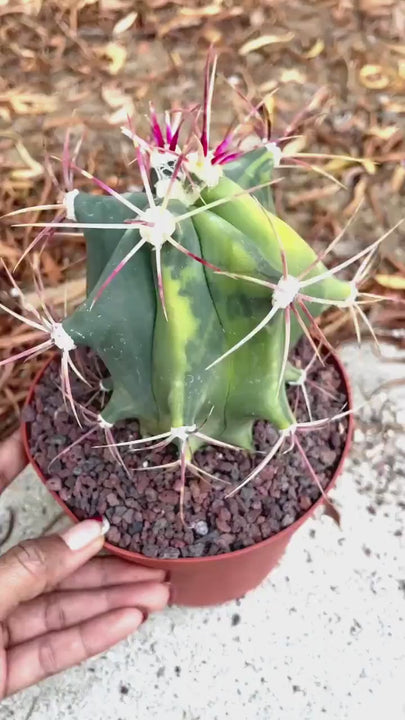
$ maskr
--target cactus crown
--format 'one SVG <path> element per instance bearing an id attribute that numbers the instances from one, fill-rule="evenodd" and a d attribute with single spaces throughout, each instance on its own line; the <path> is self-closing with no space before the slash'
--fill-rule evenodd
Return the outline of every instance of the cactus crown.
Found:
<path id="1" fill-rule="evenodd" d="M 280 441 L 297 428 L 286 394 L 287 383 L 300 383 L 306 378 L 288 362 L 289 352 L 303 333 L 307 334 L 317 352 L 317 341 L 327 343 L 315 320 L 328 305 L 356 307 L 357 286 L 379 241 L 350 260 L 363 259 L 351 284 L 334 276 L 349 261 L 329 271 L 308 244 L 274 212 L 270 184 L 283 157 L 281 144 L 261 136 L 252 149 L 244 151 L 244 125 L 234 128 L 213 150 L 210 144 L 210 118 L 216 61 L 210 56 L 207 63 L 203 107 L 166 115 L 164 131 L 151 108 L 152 137 L 148 142 L 139 137 L 131 125 L 122 130 L 132 143 L 144 187 L 142 191 L 119 194 L 75 165 L 64 150 L 65 181 L 71 188 L 65 195 L 62 210 L 51 224 L 43 224 L 52 233 L 60 224 L 82 228 L 87 244 L 87 299 L 60 324 L 36 318 L 32 323 L 50 335 L 40 348 L 56 345 L 62 352 L 63 387 L 69 398 L 69 366 L 78 373 L 70 353 L 77 345 L 89 346 L 102 358 L 110 374 L 111 396 L 97 421 L 108 430 L 124 418 L 138 418 L 145 448 L 148 440 L 162 444 L 177 442 L 182 471 L 203 442 L 252 449 L 252 425 L 260 418 L 273 423 L 280 431 Z M 90 178 L 105 191 L 103 195 L 80 192 L 72 187 L 72 168 Z M 253 108 L 248 115 L 256 119 L 257 111 Z M 273 448 L 267 457 L 268 462 L 277 448 Z"/>

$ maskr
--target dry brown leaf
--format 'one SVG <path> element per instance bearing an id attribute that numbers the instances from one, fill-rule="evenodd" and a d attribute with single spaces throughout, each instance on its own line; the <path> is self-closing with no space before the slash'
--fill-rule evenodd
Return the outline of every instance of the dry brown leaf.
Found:
<path id="1" fill-rule="evenodd" d="M 171 61 L 173 65 L 176 69 L 180 69 L 183 65 L 182 60 L 182 58 L 178 51 L 177 51 L 173 49 L 169 52 L 169 56 Z"/>
<path id="2" fill-rule="evenodd" d="M 11 179 L 20 180 L 38 178 L 44 174 L 44 168 L 40 163 L 33 159 L 26 148 L 19 139 L 15 143 L 16 148 L 21 158 L 28 167 L 21 169 L 15 169 L 11 171 L 10 175 Z"/>
<path id="3" fill-rule="evenodd" d="M 351 202 L 345 207 L 344 212 L 345 217 L 351 217 L 356 210 L 359 204 L 364 198 L 367 187 L 368 181 L 367 177 L 363 176 L 356 185 L 354 189 L 353 198 Z"/>
<path id="4" fill-rule="evenodd" d="M 328 197 L 337 193 L 340 188 L 336 184 L 332 184 L 321 188 L 313 188 L 307 191 L 294 195 L 289 199 L 288 204 L 290 208 L 294 208 L 300 204 L 305 203 L 305 204 L 319 200 L 325 197 Z"/>
<path id="5" fill-rule="evenodd" d="M 252 11 L 249 18 L 251 26 L 255 28 L 261 28 L 266 20 L 264 11 L 262 7 L 258 7 Z"/>
<path id="6" fill-rule="evenodd" d="M 54 287 L 46 287 L 44 293 L 44 302 L 53 306 L 63 305 L 66 299 L 68 307 L 77 305 L 84 299 L 86 290 L 86 278 L 71 279 L 64 283 Z M 30 304 L 37 308 L 40 308 L 40 300 L 36 291 L 24 293 L 24 297 L 27 304 Z"/>
<path id="7" fill-rule="evenodd" d="M 128 0 L 81 0 L 85 3 L 91 4 L 94 3 L 99 2 L 101 12 L 106 11 L 106 12 L 110 11 L 112 12 L 119 11 L 124 11 L 129 9 L 128 5 L 133 3 L 128 3 Z M 66 0 L 71 3 L 73 0 Z"/>
<path id="8" fill-rule="evenodd" d="M 305 136 L 301 136 L 294 139 L 289 142 L 284 146 L 283 151 L 283 155 L 287 157 L 293 156 L 301 152 L 306 148 L 307 142 Z"/>
<path id="9" fill-rule="evenodd" d="M 273 35 L 275 34 L 264 35 L 254 39 L 250 40 L 243 44 L 239 50 L 239 54 L 243 56 L 267 46 L 280 43 L 287 43 L 291 41 L 295 36 L 295 32 L 288 32 L 282 35 Z"/>
<path id="10" fill-rule="evenodd" d="M 371 160 L 367 158 L 354 158 L 335 158 L 329 161 L 325 167 L 326 170 L 331 173 L 335 172 L 339 172 L 350 166 L 355 165 L 361 164 L 367 172 L 368 174 L 373 175 L 376 173 L 376 164 Z"/>
<path id="11" fill-rule="evenodd" d="M 389 16 L 395 3 L 395 0 L 359 0 L 359 7 L 360 11 L 369 16 L 374 17 Z"/>
<path id="12" fill-rule="evenodd" d="M 45 114 L 50 113 L 56 110 L 58 106 L 58 102 L 56 98 L 48 95 L 37 93 L 32 93 L 24 89 L 17 87 L 4 93 L 0 93 L 0 103 L 8 103 L 16 114 L 21 115 L 28 115 Z"/>
<path id="13" fill-rule="evenodd" d="M 113 36 L 117 36 L 125 32 L 132 27 L 138 16 L 138 14 L 136 11 L 132 11 L 127 15 L 119 20 L 115 25 L 112 32 Z"/>
<path id="14" fill-rule="evenodd" d="M 148 0 L 148 7 L 154 10 L 164 8 L 168 5 L 176 4 L 181 4 L 181 0 Z"/>
<path id="15" fill-rule="evenodd" d="M 368 89 L 379 90 L 387 88 L 391 81 L 381 65 L 367 64 L 362 67 L 359 74 L 361 83 Z"/>
<path id="16" fill-rule="evenodd" d="M 87 6 L 89 6 L 94 4 L 99 1 L 97 0 L 75 0 L 74 4 L 78 10 L 82 9 Z M 65 4 L 67 10 L 70 10 L 72 7 L 72 0 L 64 0 L 64 4 Z"/>
<path id="17" fill-rule="evenodd" d="M 222 32 L 216 27 L 207 25 L 202 31 L 202 35 L 206 41 L 210 44 L 214 45 L 220 42 L 223 36 Z"/>
<path id="18" fill-rule="evenodd" d="M 325 44 L 323 40 L 319 38 L 315 42 L 311 48 L 305 53 L 304 53 L 303 57 L 307 59 L 313 59 L 317 57 L 322 53 L 325 48 Z"/>
<path id="19" fill-rule="evenodd" d="M 132 97 L 126 94 L 121 88 L 114 84 L 106 84 L 101 87 L 101 94 L 103 99 L 109 107 L 114 109 L 125 108 L 128 114 L 132 115 L 134 111 L 134 105 Z"/>
<path id="20" fill-rule="evenodd" d="M 391 188 L 393 192 L 398 193 L 400 192 L 405 180 L 405 169 L 402 165 L 398 165 L 394 170 L 391 180 Z"/>
<path id="21" fill-rule="evenodd" d="M 17 55 L 20 55 L 21 57 L 28 58 L 30 59 L 35 58 L 36 54 L 35 52 L 26 48 L 22 48 L 17 44 L 19 43 L 10 43 L 9 46 L 12 51 Z"/>
<path id="22" fill-rule="evenodd" d="M 379 138 L 383 140 L 388 140 L 398 131 L 398 127 L 395 125 L 390 125 L 385 127 L 377 126 L 373 126 L 368 129 L 368 134 Z"/>
<path id="23" fill-rule="evenodd" d="M 41 10 L 42 6 L 43 0 L 20 0 L 20 2 L 16 4 L 13 0 L 4 0 L 0 3 L 0 7 L 6 7 L 8 4 L 10 7 L 10 13 L 21 12 L 28 15 L 38 15 Z"/>
<path id="24" fill-rule="evenodd" d="M 134 110 L 134 105 L 132 101 L 126 106 L 123 106 L 119 108 L 114 112 L 107 116 L 107 120 L 110 125 L 121 125 L 126 123 L 128 119 L 128 114 L 133 114 Z"/>
<path id="25" fill-rule="evenodd" d="M 387 102 L 383 102 L 384 107 L 387 111 L 398 114 L 405 114 L 405 103 L 401 103 L 393 101 L 388 100 Z"/>
<path id="26" fill-rule="evenodd" d="M 20 252 L 17 248 L 12 247 L 1 241 L 0 242 L 0 257 L 3 258 L 8 258 L 15 261 L 19 258 L 21 253 Z"/>
<path id="27" fill-rule="evenodd" d="M 306 74 L 296 69 L 283 69 L 280 74 L 280 82 L 284 84 L 295 83 L 300 84 L 304 84 L 306 81 Z"/>
<path id="28" fill-rule="evenodd" d="M 196 17 L 208 17 L 216 15 L 222 11 L 221 3 L 213 3 L 199 8 L 194 7 L 185 7 L 181 8 L 180 12 L 183 16 Z"/>
<path id="29" fill-rule="evenodd" d="M 392 275 L 381 274 L 377 274 L 375 277 L 376 281 L 382 286 L 390 289 L 401 290 L 405 290 L 405 276 L 400 274 Z"/>
<path id="30" fill-rule="evenodd" d="M 48 251 L 44 250 L 41 256 L 41 260 L 43 268 L 44 273 L 48 278 L 52 285 L 57 285 L 62 280 L 63 274 L 59 266 Z"/>
<path id="31" fill-rule="evenodd" d="M 278 85 L 278 83 L 276 80 L 272 79 L 273 80 L 268 80 L 263 83 L 259 85 L 258 89 L 260 94 L 262 95 L 266 93 L 271 93 L 275 91 Z"/>
<path id="32" fill-rule="evenodd" d="M 11 364 L 2 367 L 2 371 L 0 377 L 0 391 L 2 388 L 7 382 L 12 373 L 13 369 Z"/>
<path id="33" fill-rule="evenodd" d="M 121 70 L 125 63 L 127 58 L 127 52 L 126 48 L 119 44 L 114 42 L 110 42 L 100 48 L 96 48 L 97 55 L 102 58 L 106 58 L 108 62 L 107 71 L 112 75 L 116 75 Z"/>
<path id="34" fill-rule="evenodd" d="M 201 21 L 200 18 L 193 16 L 184 16 L 176 15 L 175 17 L 170 19 L 169 21 L 158 26 L 157 31 L 159 37 L 163 37 L 170 33 L 170 32 L 199 25 Z"/>
<path id="35" fill-rule="evenodd" d="M 391 50 L 405 56 L 405 45 L 401 45 L 397 44 L 393 45 L 394 44 L 387 44 L 387 47 Z"/>
<path id="36" fill-rule="evenodd" d="M 0 119 L 2 119 L 7 125 L 11 123 L 11 115 L 10 111 L 6 108 L 4 108 L 0 107 Z"/>
<path id="37" fill-rule="evenodd" d="M 29 330 L 17 335 L 11 334 L 0 338 L 0 350 L 9 349 L 26 343 L 30 343 L 34 344 L 38 340 L 44 339 L 44 332 L 37 330 Z"/>
<path id="38" fill-rule="evenodd" d="M 264 95 L 263 99 L 263 103 L 266 110 L 268 114 L 272 119 L 273 122 L 274 120 L 275 108 L 276 102 L 275 104 L 275 99 L 274 92 L 269 92 Z"/>
<path id="39" fill-rule="evenodd" d="M 324 508 L 324 512 L 323 514 L 331 518 L 338 527 L 341 528 L 341 517 L 339 512 L 334 504 L 329 499 L 325 501 Z"/>

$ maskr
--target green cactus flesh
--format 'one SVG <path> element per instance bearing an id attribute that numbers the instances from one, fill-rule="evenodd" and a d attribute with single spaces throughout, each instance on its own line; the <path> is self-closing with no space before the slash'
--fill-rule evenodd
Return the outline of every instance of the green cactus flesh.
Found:
<path id="1" fill-rule="evenodd" d="M 75 217 L 79 223 L 112 223 L 122 225 L 116 229 L 85 229 L 88 261 L 88 298 L 62 324 L 76 345 L 89 346 L 102 358 L 111 376 L 112 394 L 102 413 L 103 421 L 113 424 L 125 418 L 138 418 L 143 437 L 167 432 L 172 428 L 204 424 L 204 434 L 251 450 L 253 423 L 263 418 L 282 430 L 294 424 L 294 417 L 287 400 L 286 385 L 299 377 L 293 367 L 285 364 L 285 324 L 283 311 L 277 312 L 268 324 L 237 350 L 212 367 L 207 367 L 255 328 L 268 313 L 273 304 L 270 288 L 228 274 L 240 274 L 278 284 L 283 272 L 280 244 L 284 250 L 289 274 L 296 277 L 312 265 L 308 277 L 316 278 L 327 270 L 310 247 L 291 227 L 271 213 L 272 201 L 269 193 L 254 196 L 242 189 L 263 182 L 263 171 L 269 178 L 271 159 L 264 149 L 259 163 L 257 153 L 247 155 L 233 164 L 215 187 L 203 189 L 194 206 L 184 207 L 179 201 L 169 201 L 168 210 L 177 218 L 196 209 L 196 214 L 177 222 L 173 238 L 192 254 L 227 273 L 221 274 L 180 251 L 167 241 L 161 246 L 161 264 L 167 320 L 158 294 L 154 246 L 146 243 L 97 296 L 101 287 L 141 237 L 138 227 L 122 228 L 123 223 L 137 215 L 115 197 L 78 193 L 74 200 Z M 351 286 L 329 275 L 307 286 L 306 295 L 325 300 L 325 304 L 306 302 L 312 316 L 318 316 L 331 301 L 344 301 L 350 296 Z M 304 331 L 292 313 L 290 347 L 295 344 Z M 148 207 L 146 194 L 132 193 L 124 196 L 141 209 Z M 193 452 L 202 442 L 193 436 L 189 441 Z"/>

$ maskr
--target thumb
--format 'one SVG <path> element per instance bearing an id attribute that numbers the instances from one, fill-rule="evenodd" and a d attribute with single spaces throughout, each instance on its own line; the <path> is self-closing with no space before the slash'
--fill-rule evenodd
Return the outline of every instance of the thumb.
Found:
<path id="1" fill-rule="evenodd" d="M 0 493 L 4 490 L 11 481 L 19 474 L 26 464 L 27 460 L 26 459 L 21 435 L 20 431 L 16 431 L 14 434 L 0 444 Z"/>
<path id="2" fill-rule="evenodd" d="M 34 540 L 25 541 L 19 544 L 0 558 L 0 623 L 20 603 L 30 600 L 51 589 L 58 583 L 71 574 L 101 550 L 104 542 L 104 536 L 109 528 L 108 521 L 100 519 L 86 520 L 70 528 L 60 535 L 53 535 Z"/>

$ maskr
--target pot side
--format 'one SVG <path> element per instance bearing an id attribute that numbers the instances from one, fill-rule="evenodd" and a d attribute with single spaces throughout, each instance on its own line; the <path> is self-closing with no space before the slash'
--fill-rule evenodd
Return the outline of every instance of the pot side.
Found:
<path id="1" fill-rule="evenodd" d="M 299 519 L 283 530 L 267 539 L 246 548 L 216 556 L 172 559 L 152 558 L 105 543 L 105 550 L 127 561 L 151 568 L 163 570 L 168 574 L 172 588 L 171 602 L 176 605 L 194 607 L 218 605 L 238 598 L 257 587 L 278 564 L 285 551 L 292 536 L 305 521 L 313 515 L 317 507 L 324 502 L 321 496 Z M 326 489 L 327 493 L 333 488 L 340 474 L 351 446 L 354 423 L 353 415 L 349 413 L 347 435 L 340 460 L 333 476 Z M 28 423 L 23 422 L 21 426 L 22 437 L 27 456 L 42 482 L 46 485 L 46 477 L 33 458 L 30 450 Z M 329 355 L 329 360 L 335 364 L 342 378 L 348 400 L 348 409 L 352 411 L 353 405 L 351 388 L 345 369 L 337 355 Z M 47 367 L 54 360 L 52 356 L 36 376 L 29 391 L 25 405 L 30 405 L 35 389 Z M 75 523 L 79 521 L 56 492 L 48 490 L 66 513 Z"/>

